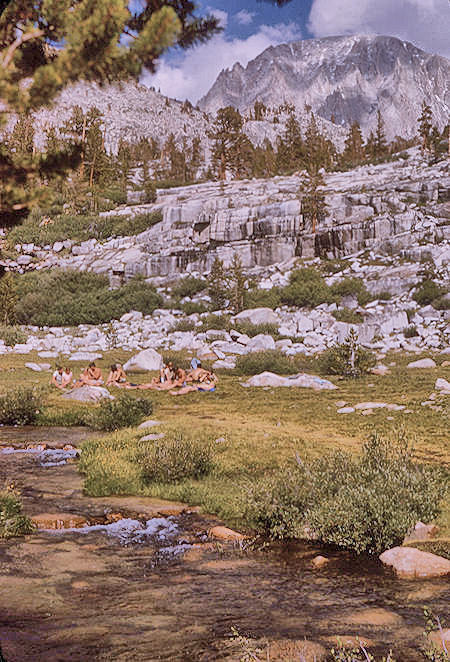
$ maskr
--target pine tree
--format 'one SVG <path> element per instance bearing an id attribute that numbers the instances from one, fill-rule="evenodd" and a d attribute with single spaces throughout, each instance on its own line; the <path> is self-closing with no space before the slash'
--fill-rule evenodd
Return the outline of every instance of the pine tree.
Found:
<path id="1" fill-rule="evenodd" d="M 433 126 L 432 123 L 432 113 L 431 108 L 424 100 L 422 103 L 422 107 L 421 114 L 418 120 L 419 126 L 418 132 L 421 139 L 421 146 L 423 151 L 430 149 L 431 143 L 431 135 Z"/>
<path id="2" fill-rule="evenodd" d="M 3 276 L 0 279 L 0 323 L 8 325 L 15 323 L 15 310 L 18 299 L 17 289 L 15 284 L 13 275 L 9 272 L 5 272 Z"/>
<path id="3" fill-rule="evenodd" d="M 356 120 L 351 126 L 345 143 L 345 147 L 341 159 L 344 165 L 352 167 L 362 163 L 365 158 L 365 153 L 363 140 L 361 130 L 359 123 Z"/>
<path id="4" fill-rule="evenodd" d="M 230 106 L 218 110 L 212 129 L 208 132 L 208 136 L 213 140 L 212 153 L 212 167 L 219 179 L 225 180 L 228 172 L 235 177 L 241 177 L 251 171 L 251 144 L 247 137 L 242 133 L 243 122 L 243 118 L 238 110 Z"/>
<path id="5" fill-rule="evenodd" d="M 379 109 L 377 112 L 377 125 L 375 133 L 374 148 L 374 155 L 376 159 L 381 159 L 387 155 L 388 151 L 385 132 L 385 127 L 383 119 Z"/>
<path id="6" fill-rule="evenodd" d="M 228 285 L 225 271 L 223 261 L 216 257 L 212 265 L 209 276 L 207 280 L 208 284 L 207 290 L 214 310 L 221 310 L 225 307 L 228 296 Z"/>
<path id="7" fill-rule="evenodd" d="M 281 174 L 290 174 L 302 167 L 305 163 L 305 154 L 306 150 L 301 131 L 300 124 L 292 111 L 288 116 L 282 137 L 277 140 L 277 155 L 276 159 L 277 167 L 277 171 Z"/>
<path id="8" fill-rule="evenodd" d="M 243 270 L 242 262 L 237 253 L 234 253 L 230 267 L 229 286 L 229 291 L 230 305 L 234 313 L 236 314 L 242 311 L 244 307 L 244 299 L 246 280 Z"/>
<path id="9" fill-rule="evenodd" d="M 301 202 L 301 208 L 302 214 L 305 220 L 311 223 L 311 231 L 315 235 L 317 225 L 325 215 L 327 206 L 325 202 L 325 195 L 323 189 L 325 182 L 321 171 L 313 173 L 308 172 L 304 175 L 300 185 L 299 191 Z"/>
<path id="10" fill-rule="evenodd" d="M 20 158 L 29 157 L 33 155 L 34 151 L 34 129 L 33 118 L 28 114 L 20 113 L 9 137 L 8 144 L 10 151 Z"/>
<path id="11" fill-rule="evenodd" d="M 152 72 L 160 55 L 170 47 L 176 45 L 185 48 L 205 40 L 220 30 L 217 18 L 211 15 L 200 17 L 195 14 L 195 4 L 190 0 L 153 0 L 141 3 L 133 3 L 131 12 L 125 0 L 20 0 L 16 0 L 8 5 L 0 16 L 0 118 L 1 129 L 11 113 L 29 113 L 51 103 L 57 94 L 66 86 L 80 79 L 103 81 L 112 81 L 129 77 L 138 78 L 144 66 Z M 11 226 L 21 221 L 33 205 L 38 203 L 42 190 L 40 178 L 48 178 L 55 172 L 60 173 L 73 167 L 80 158 L 79 150 L 74 148 L 51 158 L 43 155 L 17 163 L 3 143 L 0 147 L 0 180 L 2 184 L 0 195 L 0 226 Z M 123 38 L 125 32 L 134 37 L 126 42 Z"/>

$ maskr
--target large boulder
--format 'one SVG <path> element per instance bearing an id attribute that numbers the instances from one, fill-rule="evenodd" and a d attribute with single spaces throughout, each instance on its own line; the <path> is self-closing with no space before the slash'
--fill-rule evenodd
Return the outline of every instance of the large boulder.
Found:
<path id="1" fill-rule="evenodd" d="M 255 375 L 242 385 L 248 387 L 260 386 L 283 387 L 296 387 L 311 388 L 315 390 L 333 390 L 337 388 L 334 384 L 317 376 L 300 373 L 296 375 L 288 377 L 284 377 L 268 371 Z"/>
<path id="2" fill-rule="evenodd" d="M 272 336 L 264 334 L 259 334 L 250 339 L 247 344 L 247 349 L 252 352 L 262 351 L 267 350 L 275 350 L 275 342 Z"/>
<path id="3" fill-rule="evenodd" d="M 438 378 L 435 383 L 435 389 L 439 391 L 443 394 L 450 394 L 450 382 L 449 382 L 443 378 Z"/>
<path id="4" fill-rule="evenodd" d="M 150 348 L 140 352 L 128 360 L 123 367 L 125 371 L 131 371 L 131 372 L 139 370 L 152 371 L 159 371 L 163 366 L 163 357 L 155 350 Z"/>
<path id="5" fill-rule="evenodd" d="M 409 363 L 407 366 L 408 369 L 419 368 L 435 368 L 436 364 L 434 360 L 430 358 L 425 358 Z"/>
<path id="6" fill-rule="evenodd" d="M 409 547 L 395 547 L 382 553 L 379 557 L 383 564 L 394 567 L 393 568 L 399 577 L 416 578 L 426 578 L 444 576 L 450 574 L 450 560 L 444 558 L 428 552 L 421 551 L 415 548 Z"/>
<path id="7" fill-rule="evenodd" d="M 70 356 L 68 360 L 70 361 L 74 361 L 93 362 L 97 360 L 102 358 L 102 354 L 92 352 L 82 351 L 77 351 Z"/>
<path id="8" fill-rule="evenodd" d="M 86 385 L 81 387 L 73 389 L 67 393 L 63 394 L 62 398 L 81 402 L 97 402 L 105 398 L 114 399 L 106 388 L 103 387 Z"/>
<path id="9" fill-rule="evenodd" d="M 240 321 L 247 321 L 254 325 L 261 324 L 271 323 L 272 324 L 279 324 L 279 319 L 272 309 L 268 308 L 257 308 L 245 310 L 237 314 L 234 319 Z"/>

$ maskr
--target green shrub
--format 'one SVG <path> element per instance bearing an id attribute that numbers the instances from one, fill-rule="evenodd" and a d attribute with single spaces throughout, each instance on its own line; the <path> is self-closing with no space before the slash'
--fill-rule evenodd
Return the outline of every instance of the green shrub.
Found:
<path id="1" fill-rule="evenodd" d="M 84 477 L 84 491 L 93 496 L 101 496 L 121 494 L 138 494 L 142 487 L 141 474 L 141 469 L 136 461 L 136 456 L 139 442 L 135 440 L 130 440 L 126 433 L 122 432 L 117 436 L 109 436 L 105 438 L 89 440 L 83 444 L 82 451 L 78 465 L 78 469 Z"/>
<path id="2" fill-rule="evenodd" d="M 407 327 L 403 331 L 405 338 L 410 338 L 419 336 L 416 325 L 411 325 Z"/>
<path id="3" fill-rule="evenodd" d="M 440 297 L 436 299 L 432 302 L 433 307 L 437 310 L 450 310 L 450 298 L 448 294 Z"/>
<path id="4" fill-rule="evenodd" d="M 20 327 L 14 326 L 0 326 L 0 339 L 2 339 L 7 346 L 13 346 L 22 343 L 26 343 L 28 337 L 27 333 L 23 331 Z"/>
<path id="5" fill-rule="evenodd" d="M 0 397 L 0 423 L 7 425 L 27 425 L 35 422 L 39 413 L 41 406 L 41 401 L 34 389 L 27 387 L 18 387 L 9 391 Z"/>
<path id="6" fill-rule="evenodd" d="M 337 375 L 356 378 L 368 373 L 376 364 L 376 357 L 374 353 L 361 347 L 358 343 L 356 331 L 352 328 L 344 343 L 330 348 L 324 351 L 318 359 L 319 367 L 322 373 L 329 375 Z"/>
<path id="7" fill-rule="evenodd" d="M 332 544 L 361 553 L 379 554 L 386 549 L 401 543 L 407 533 L 417 521 L 429 522 L 438 515 L 440 502 L 448 489 L 448 483 L 441 469 L 415 462 L 411 450 L 403 438 L 394 442 L 373 435 L 366 442 L 359 457 L 339 451 L 313 461 L 300 462 L 280 470 L 270 479 L 244 489 L 245 513 L 257 531 L 279 538 L 303 537 L 306 533 L 305 527 L 322 542 Z"/>
<path id="8" fill-rule="evenodd" d="M 391 299 L 392 298 L 392 294 L 388 291 L 383 290 L 375 294 L 373 298 L 376 299 L 383 301 L 387 301 Z"/>
<path id="9" fill-rule="evenodd" d="M 217 315 L 211 313 L 206 315 L 201 318 L 201 326 L 198 330 L 202 332 L 209 330 L 225 330 L 229 331 L 231 327 L 231 321 L 229 316 L 225 314 L 221 314 Z"/>
<path id="10" fill-rule="evenodd" d="M 172 288 L 172 296 L 178 298 L 191 297 L 206 289 L 207 283 L 205 280 L 193 277 L 188 276 L 178 281 Z"/>
<path id="11" fill-rule="evenodd" d="M 112 188 L 107 189 L 102 192 L 103 197 L 109 200 L 117 205 L 122 205 L 126 204 L 127 200 L 127 193 L 125 189 L 121 188 L 116 188 L 110 187 Z"/>
<path id="12" fill-rule="evenodd" d="M 280 296 L 282 303 L 293 306 L 302 307 L 306 306 L 315 307 L 322 303 L 331 303 L 334 299 L 333 294 L 320 273 L 312 268 L 303 268 L 292 272 L 290 279 L 290 284 L 280 290 Z"/>
<path id="13" fill-rule="evenodd" d="M 251 289 L 244 292 L 244 305 L 245 309 L 264 307 L 275 309 L 281 304 L 280 289 L 275 287 L 271 289 Z"/>
<path id="14" fill-rule="evenodd" d="M 363 322 L 364 318 L 362 314 L 355 311 L 351 309 L 345 307 L 338 310 L 332 312 L 332 314 L 337 321 L 339 321 L 351 324 L 358 324 Z"/>
<path id="15" fill-rule="evenodd" d="M 44 272 L 31 272 L 17 278 L 20 299 L 16 307 L 17 320 L 21 323 L 42 326 L 76 326 L 80 324 L 98 324 L 108 322 L 112 319 L 117 319 L 129 310 L 138 310 L 147 315 L 161 305 L 162 298 L 153 287 L 137 276 L 119 289 L 111 290 L 106 276 L 92 273 L 58 269 Z"/>
<path id="16" fill-rule="evenodd" d="M 138 455 L 138 461 L 142 468 L 142 477 L 144 484 L 159 483 L 178 483 L 186 479 L 199 479 L 210 473 L 213 467 L 211 444 L 186 438 L 182 433 L 175 433 L 173 437 L 158 440 L 152 444 L 145 446 Z"/>
<path id="17" fill-rule="evenodd" d="M 357 298 L 359 305 L 364 305 L 373 299 L 373 298 L 368 291 L 362 279 L 350 277 L 347 277 L 332 285 L 330 289 L 332 294 L 335 297 L 354 296 Z"/>
<path id="18" fill-rule="evenodd" d="M 34 526 L 31 520 L 22 513 L 22 506 L 17 496 L 11 492 L 0 492 L 0 538 L 6 539 L 22 535 L 25 535 L 33 532 Z"/>
<path id="19" fill-rule="evenodd" d="M 144 417 L 150 415 L 153 410 L 152 402 L 147 399 L 134 397 L 128 393 L 124 392 L 116 396 L 114 400 L 103 399 L 97 407 L 86 416 L 86 420 L 87 424 L 96 429 L 108 431 L 112 431 L 122 428 L 135 426 L 141 422 Z"/>
<path id="20" fill-rule="evenodd" d="M 254 337 L 260 334 L 270 335 L 275 338 L 278 338 L 279 334 L 278 329 L 278 325 L 274 323 L 267 323 L 253 324 L 249 321 L 245 320 L 236 320 L 233 325 L 233 328 L 239 333 L 248 335 L 250 337 Z"/>
<path id="21" fill-rule="evenodd" d="M 180 319 L 171 327 L 169 328 L 168 332 L 186 332 L 193 331 L 196 327 L 196 323 L 191 319 Z"/>
<path id="22" fill-rule="evenodd" d="M 191 302 L 185 302 L 179 306 L 182 311 L 187 315 L 190 315 L 196 313 L 200 314 L 208 311 L 208 307 L 205 303 L 201 302 L 195 302 L 189 301 Z"/>
<path id="23" fill-rule="evenodd" d="M 236 362 L 236 373 L 242 375 L 253 375 L 268 371 L 280 374 L 296 374 L 298 369 L 293 359 L 289 357 L 277 350 L 263 350 L 265 351 L 254 352 L 244 355 L 238 356 Z"/>
<path id="24" fill-rule="evenodd" d="M 421 306 L 431 305 L 433 301 L 438 300 L 446 294 L 446 289 L 438 284 L 431 280 L 427 279 L 422 281 L 417 287 L 413 295 L 413 299 Z"/>
<path id="25" fill-rule="evenodd" d="M 335 454 L 317 461 L 312 468 L 311 504 L 305 515 L 309 525 L 321 541 L 357 551 L 377 554 L 402 542 L 406 534 L 417 521 L 429 522 L 438 514 L 440 501 L 444 495 L 446 488 L 443 473 L 431 467 L 415 463 L 410 449 L 403 439 L 395 443 L 373 434 L 364 445 L 361 456 L 356 460 L 347 460 L 348 469 L 343 471 L 341 458 Z M 323 479 L 331 474 L 335 476 L 330 482 Z"/>

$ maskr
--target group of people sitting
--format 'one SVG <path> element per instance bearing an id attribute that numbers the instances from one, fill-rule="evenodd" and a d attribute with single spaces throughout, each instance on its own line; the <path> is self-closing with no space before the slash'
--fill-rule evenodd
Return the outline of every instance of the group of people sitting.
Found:
<path id="1" fill-rule="evenodd" d="M 81 373 L 78 379 L 74 381 L 71 368 L 57 366 L 50 382 L 59 389 L 72 388 L 78 388 L 85 385 L 92 386 L 115 386 L 120 388 L 131 389 L 167 391 L 172 395 L 181 395 L 195 391 L 203 392 L 214 391 L 217 383 L 217 378 L 214 373 L 203 368 L 199 359 L 193 358 L 190 365 L 190 370 L 186 371 L 182 368 L 174 366 L 171 361 L 163 364 L 158 376 L 153 378 L 150 382 L 140 384 L 130 383 L 121 364 L 111 364 L 110 372 L 105 384 L 102 377 L 101 369 L 92 361 Z"/>

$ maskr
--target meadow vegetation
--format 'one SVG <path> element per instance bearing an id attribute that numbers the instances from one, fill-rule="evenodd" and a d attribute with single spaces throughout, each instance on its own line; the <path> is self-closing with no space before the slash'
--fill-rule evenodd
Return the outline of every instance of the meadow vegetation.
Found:
<path id="1" fill-rule="evenodd" d="M 35 529 L 29 517 L 22 513 L 22 506 L 19 497 L 11 491 L 4 491 L 0 493 L 0 538 L 6 539 L 30 533 Z"/>

